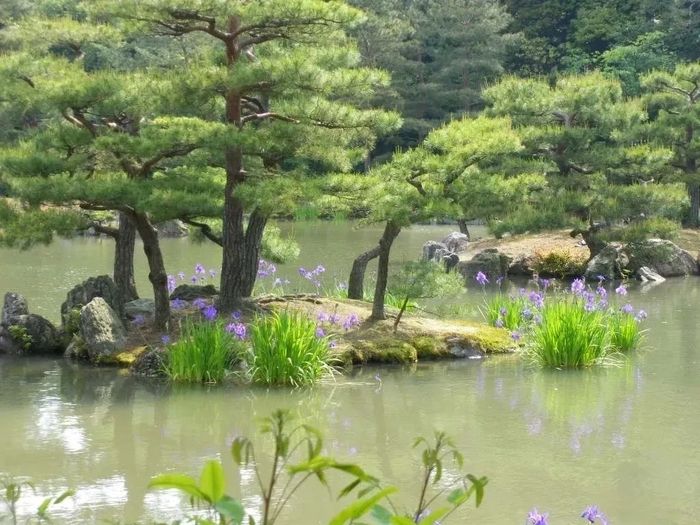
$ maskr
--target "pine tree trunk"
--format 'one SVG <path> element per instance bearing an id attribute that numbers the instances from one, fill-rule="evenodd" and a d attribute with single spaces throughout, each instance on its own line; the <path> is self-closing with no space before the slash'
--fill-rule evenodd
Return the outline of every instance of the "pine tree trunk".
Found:
<path id="1" fill-rule="evenodd" d="M 688 221 L 688 226 L 692 228 L 697 228 L 700 223 L 700 184 L 696 182 L 686 184 L 690 202 L 690 207 Z"/>
<path id="2" fill-rule="evenodd" d="M 119 227 L 118 232 L 115 238 L 115 251 L 113 277 L 119 292 L 125 303 L 139 298 L 135 283 L 134 272 L 134 257 L 136 234 L 136 227 L 132 220 L 126 214 L 119 212 Z"/>
<path id="3" fill-rule="evenodd" d="M 367 265 L 373 259 L 379 256 L 380 252 L 380 246 L 378 245 L 373 248 L 361 254 L 354 260 L 349 277 L 348 286 L 348 298 L 360 300 L 364 299 L 364 281 Z"/>
<path id="4" fill-rule="evenodd" d="M 143 246 L 149 267 L 149 279 L 152 285 L 155 303 L 155 308 L 154 327 L 159 330 L 167 330 L 170 317 L 170 306 L 169 295 L 167 287 L 167 275 L 156 229 L 146 214 L 139 212 L 134 212 L 131 217 L 143 242 Z"/>
<path id="5" fill-rule="evenodd" d="M 386 318 L 384 306 L 385 297 L 388 280 L 388 267 L 391 247 L 394 241 L 402 229 L 397 224 L 392 221 L 387 221 L 383 235 L 379 242 L 380 249 L 376 284 L 371 317 L 372 320 L 382 320 Z"/>
<path id="6" fill-rule="evenodd" d="M 249 218 L 247 227 L 244 231 L 244 220 L 242 203 L 234 197 L 234 202 L 225 210 L 228 226 L 223 229 L 223 258 L 221 274 L 221 285 L 219 305 L 223 311 L 231 311 L 238 307 L 241 299 L 252 295 L 257 275 L 263 233 L 269 217 L 256 208 Z"/>
<path id="7" fill-rule="evenodd" d="M 464 234 L 467 236 L 467 240 L 471 240 L 470 234 L 467 222 L 465 219 L 459 219 L 458 218 L 457 223 L 459 227 L 460 233 Z"/>

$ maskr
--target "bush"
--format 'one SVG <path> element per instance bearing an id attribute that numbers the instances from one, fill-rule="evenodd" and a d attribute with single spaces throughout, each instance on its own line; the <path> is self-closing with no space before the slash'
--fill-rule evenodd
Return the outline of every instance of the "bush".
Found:
<path id="1" fill-rule="evenodd" d="M 214 322 L 195 322 L 188 320 L 184 325 L 179 340 L 170 346 L 168 358 L 165 367 L 165 372 L 172 380 L 193 383 L 215 383 L 223 380 L 243 350 L 243 343 L 232 334 L 226 331 L 222 321 Z"/>
<path id="2" fill-rule="evenodd" d="M 627 243 L 639 242 L 651 238 L 658 238 L 673 241 L 678 239 L 680 228 L 680 224 L 676 221 L 660 217 L 655 217 L 647 219 L 633 222 L 627 225 L 610 229 L 601 232 L 600 237 L 607 242 L 616 241 Z"/>
<path id="3" fill-rule="evenodd" d="M 300 386 L 312 384 L 325 375 L 331 374 L 333 370 L 329 363 L 329 341 L 313 321 L 300 314 L 286 311 L 255 319 L 250 331 L 252 350 L 245 355 L 252 382 L 270 385 L 283 385 Z"/>
<path id="4" fill-rule="evenodd" d="M 591 310 L 585 308 L 582 300 L 578 298 L 564 298 L 544 304 L 541 312 L 541 323 L 533 325 L 530 343 L 525 351 L 541 366 L 569 368 L 583 367 L 604 362 L 612 352 L 605 313 L 597 309 Z"/>
<path id="5" fill-rule="evenodd" d="M 585 273 L 587 260 L 587 254 L 583 253 L 577 253 L 568 249 L 556 249 L 546 253 L 538 252 L 534 254 L 533 268 L 540 276 L 564 278 L 578 276 Z"/>

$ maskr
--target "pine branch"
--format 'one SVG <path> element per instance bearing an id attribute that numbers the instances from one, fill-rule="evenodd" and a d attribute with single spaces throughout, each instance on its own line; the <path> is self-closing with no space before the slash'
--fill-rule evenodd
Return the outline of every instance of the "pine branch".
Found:
<path id="1" fill-rule="evenodd" d="M 299 120 L 276 113 L 272 112 L 266 112 L 264 113 L 255 113 L 245 116 L 241 118 L 241 123 L 244 124 L 251 121 L 258 120 L 274 119 L 292 123 L 299 124 L 300 122 Z"/>
<path id="2" fill-rule="evenodd" d="M 223 246 L 223 240 L 221 236 L 214 233 L 212 229 L 208 224 L 199 222 L 192 219 L 188 217 L 184 216 L 179 218 L 182 222 L 191 226 L 197 227 L 204 236 L 219 246 Z"/>

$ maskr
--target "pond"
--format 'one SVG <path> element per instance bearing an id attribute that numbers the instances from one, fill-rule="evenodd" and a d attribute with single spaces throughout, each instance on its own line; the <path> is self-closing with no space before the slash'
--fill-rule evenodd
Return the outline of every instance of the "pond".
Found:
<path id="1" fill-rule="evenodd" d="M 576 517 L 586 505 L 597 503 L 615 525 L 659 523 L 690 525 L 700 522 L 697 491 L 700 486 L 700 411 L 696 410 L 700 391 L 700 342 L 697 327 L 700 279 L 674 279 L 653 288 L 631 287 L 629 300 L 649 313 L 646 346 L 619 367 L 570 372 L 533 370 L 514 358 L 422 364 L 414 367 L 366 368 L 303 391 L 231 387 L 208 388 L 176 387 L 133 379 L 113 369 L 81 367 L 60 360 L 0 358 L 0 415 L 3 427 L 0 471 L 30 477 L 38 485 L 37 493 L 26 500 L 21 510 L 31 512 L 46 494 L 56 494 L 68 486 L 77 489 L 76 498 L 54 509 L 58 521 L 88 523 L 110 518 L 125 521 L 173 520 L 179 516 L 184 503 L 175 493 L 145 491 L 150 476 L 168 470 L 197 474 L 206 458 L 224 458 L 231 490 L 253 508 L 258 504 L 252 472 L 236 475 L 228 451 L 234 436 L 254 434 L 257 420 L 283 406 L 325 432 L 327 453 L 359 464 L 401 490 L 400 503 L 414 502 L 418 486 L 419 459 L 411 446 L 415 436 L 446 430 L 464 453 L 467 471 L 490 478 L 482 507 L 465 509 L 452 523 L 475 522 L 492 525 L 522 524 L 531 507 L 550 512 L 551 525 L 582 522 Z M 0 252 L 4 268 L 18 265 L 3 274 L 2 288 L 26 293 L 35 311 L 42 299 L 48 311 L 56 311 L 66 289 L 86 275 L 108 270 L 111 245 L 80 239 L 25 253 Z M 347 267 L 355 252 L 374 241 L 377 235 L 335 224 L 295 225 L 302 248 L 301 264 Z M 282 524 L 324 524 L 338 507 L 324 489 L 312 484 L 293 501 Z M 217 251 L 167 240 L 167 255 L 175 270 L 199 262 L 215 265 Z M 446 228 L 424 227 L 405 236 L 396 258 L 413 258 L 426 238 L 439 238 Z M 476 305 L 484 299 L 478 289 L 464 299 Z"/>

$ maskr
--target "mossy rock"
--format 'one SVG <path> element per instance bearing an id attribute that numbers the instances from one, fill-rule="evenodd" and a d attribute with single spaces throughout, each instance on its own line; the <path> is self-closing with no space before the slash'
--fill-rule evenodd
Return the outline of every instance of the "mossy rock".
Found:
<path id="1" fill-rule="evenodd" d="M 369 363 L 386 364 L 404 364 L 413 363 L 418 360 L 418 353 L 416 348 L 405 342 L 394 339 L 385 339 L 373 340 L 361 339 L 354 342 L 342 352 L 340 359 L 346 364 L 365 364 Z"/>
<path id="2" fill-rule="evenodd" d="M 148 350 L 148 346 L 137 346 L 139 347 L 130 348 L 121 352 L 111 355 L 102 356 L 99 360 L 99 364 L 109 364 L 126 368 L 132 366 L 142 354 Z"/>

